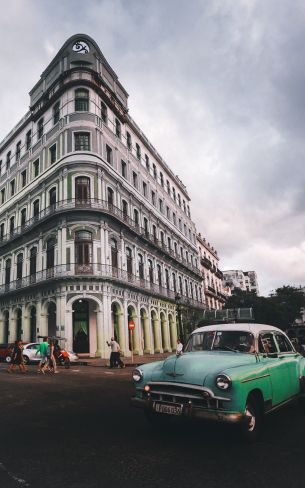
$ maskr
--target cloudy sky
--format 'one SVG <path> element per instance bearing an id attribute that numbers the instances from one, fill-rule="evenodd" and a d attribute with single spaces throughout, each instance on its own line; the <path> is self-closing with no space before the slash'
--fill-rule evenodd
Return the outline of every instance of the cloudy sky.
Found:
<path id="1" fill-rule="evenodd" d="M 29 104 L 28 93 L 43 71 L 68 37 L 76 33 L 85 33 L 94 38 L 130 95 L 129 101 L 130 113 L 175 172 L 186 184 L 192 200 L 192 214 L 198 229 L 217 250 L 221 258 L 220 269 L 257 270 L 261 293 L 267 294 L 273 289 L 284 284 L 305 285 L 305 243 L 304 224 L 305 202 L 305 2 L 301 0 L 138 0 L 64 0 L 57 2 L 46 0 L 0 0 L 1 9 L 0 28 L 1 37 L 0 48 L 1 75 L 0 80 L 0 140 L 4 137 L 25 113 Z"/>

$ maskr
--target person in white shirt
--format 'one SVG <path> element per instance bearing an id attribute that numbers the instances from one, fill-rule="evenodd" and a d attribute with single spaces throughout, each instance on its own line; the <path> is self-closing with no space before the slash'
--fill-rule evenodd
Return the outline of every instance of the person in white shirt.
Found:
<path id="1" fill-rule="evenodd" d="M 176 354 L 177 356 L 181 355 L 183 351 L 183 345 L 180 339 L 179 338 L 177 339 Z"/>
<path id="2" fill-rule="evenodd" d="M 118 343 L 118 342 L 115 341 L 114 337 L 111 337 L 111 339 L 110 344 L 107 340 L 107 345 L 111 348 L 110 361 L 110 368 L 116 367 L 118 365 L 119 361 L 119 357 L 120 347 Z"/>

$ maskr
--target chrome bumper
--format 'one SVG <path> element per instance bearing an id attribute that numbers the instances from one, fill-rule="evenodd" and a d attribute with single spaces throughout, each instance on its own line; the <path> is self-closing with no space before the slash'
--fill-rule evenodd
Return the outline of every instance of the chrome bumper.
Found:
<path id="1" fill-rule="evenodd" d="M 249 421 L 249 418 L 245 414 L 238 412 L 220 412 L 213 410 L 206 410 L 195 407 L 191 405 L 184 405 L 183 411 L 182 418 L 195 418 L 204 419 L 210 421 L 214 421 L 232 424 L 236 424 L 243 423 Z M 153 412 L 153 401 L 139 398 L 137 397 L 131 397 L 131 405 L 137 408 L 140 408 L 144 410 Z M 166 414 L 158 414 L 161 415 L 168 415 Z"/>

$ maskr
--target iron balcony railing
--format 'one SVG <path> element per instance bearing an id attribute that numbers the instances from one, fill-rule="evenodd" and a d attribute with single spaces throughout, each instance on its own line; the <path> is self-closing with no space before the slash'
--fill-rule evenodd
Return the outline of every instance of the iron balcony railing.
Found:
<path id="1" fill-rule="evenodd" d="M 11 292 L 55 279 L 80 278 L 91 277 L 103 279 L 111 279 L 126 283 L 136 287 L 175 301 L 177 295 L 176 291 L 168 289 L 160 285 L 130 273 L 114 266 L 95 263 L 81 264 L 71 263 L 67 264 L 57 265 L 51 268 L 45 269 L 10 282 L 0 285 L 0 296 L 6 293 Z M 204 308 L 204 303 L 184 295 L 181 298 L 180 303 L 198 308 Z"/>
<path id="2" fill-rule="evenodd" d="M 155 235 L 149 233 L 147 228 L 142 227 L 119 208 L 105 200 L 93 198 L 82 200 L 73 198 L 59 201 L 54 204 L 49 206 L 42 210 L 34 216 L 26 221 L 23 225 L 16 227 L 4 235 L 0 235 L 0 248 L 2 246 L 23 234 L 28 230 L 32 230 L 35 226 L 54 214 L 76 209 L 79 210 L 94 210 L 103 212 L 113 216 L 130 228 L 139 235 L 153 244 L 164 252 L 173 257 L 177 261 L 199 276 L 201 276 L 201 271 L 191 263 L 184 258 L 163 242 L 159 241 Z"/>

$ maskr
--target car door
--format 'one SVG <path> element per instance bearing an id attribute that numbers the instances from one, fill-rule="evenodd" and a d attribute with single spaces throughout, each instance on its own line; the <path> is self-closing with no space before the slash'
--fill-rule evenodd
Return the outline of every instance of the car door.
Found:
<path id="1" fill-rule="evenodd" d="M 293 346 L 285 335 L 279 332 L 275 332 L 275 339 L 277 343 L 279 351 L 279 359 L 286 367 L 288 371 L 289 379 L 288 385 L 289 391 L 289 397 L 292 397 L 298 394 L 300 390 L 299 373 L 299 365 L 301 357 L 295 350 L 294 352 Z"/>
<path id="2" fill-rule="evenodd" d="M 277 405 L 287 400 L 290 396 L 290 386 L 289 384 L 290 380 L 289 371 L 286 362 L 279 358 L 279 351 L 273 332 L 269 331 L 261 332 L 259 336 L 259 345 L 260 359 L 266 366 L 270 375 L 270 379 L 272 388 L 272 406 Z"/>

